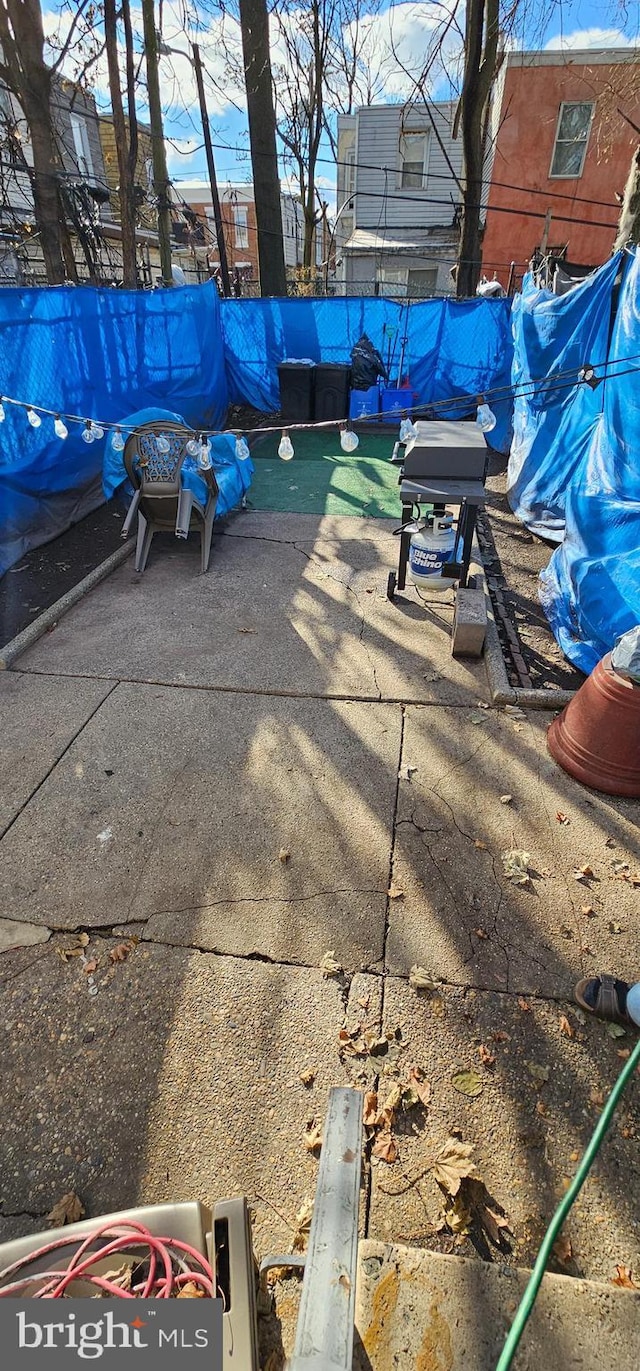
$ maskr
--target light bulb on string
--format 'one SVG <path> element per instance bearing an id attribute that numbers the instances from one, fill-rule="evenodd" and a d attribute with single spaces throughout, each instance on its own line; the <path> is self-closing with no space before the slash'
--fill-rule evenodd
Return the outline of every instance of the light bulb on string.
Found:
<path id="1" fill-rule="evenodd" d="M 211 469 L 211 445 L 204 434 L 201 441 L 198 463 L 201 470 L 206 470 Z"/>
<path id="2" fill-rule="evenodd" d="M 56 415 L 54 422 L 54 431 L 56 436 L 61 440 L 65 440 L 68 436 L 68 429 L 64 421 L 60 415 Z"/>
<path id="3" fill-rule="evenodd" d="M 156 439 L 156 445 L 158 453 L 165 455 L 170 452 L 170 443 L 164 434 L 159 434 Z"/>
<path id="4" fill-rule="evenodd" d="M 4 421 L 6 416 L 3 401 L 4 397 L 0 397 L 0 422 Z"/>
<path id="5" fill-rule="evenodd" d="M 31 426 L 34 428 L 40 427 L 42 420 L 40 415 L 30 406 L 27 410 L 27 418 Z"/>
<path id="6" fill-rule="evenodd" d="M 111 445 L 113 450 L 119 452 L 123 451 L 125 446 L 125 442 L 121 431 L 119 427 L 116 427 L 111 436 Z"/>
<path id="7" fill-rule="evenodd" d="M 186 443 L 186 451 L 189 456 L 196 458 L 199 456 L 200 450 L 200 442 L 195 436 Z"/>
<path id="8" fill-rule="evenodd" d="M 478 397 L 479 400 L 476 419 L 476 423 L 483 433 L 492 431 L 496 427 L 497 421 L 496 417 L 489 405 L 485 402 L 484 397 Z"/>
<path id="9" fill-rule="evenodd" d="M 235 455 L 237 460 L 242 461 L 246 461 L 250 456 L 250 452 L 248 444 L 244 436 L 239 436 L 236 438 L 235 449 Z"/>
<path id="10" fill-rule="evenodd" d="M 85 421 L 85 426 L 82 432 L 82 439 L 88 444 L 92 444 L 94 441 L 94 434 L 92 421 L 89 419 Z"/>
<path id="11" fill-rule="evenodd" d="M 98 441 L 104 437 L 104 428 L 98 423 L 93 422 L 92 427 L 93 437 L 94 441 Z"/>
<path id="12" fill-rule="evenodd" d="M 294 455 L 294 448 L 287 430 L 283 430 L 283 434 L 278 447 L 278 456 L 284 461 L 289 461 L 293 459 Z"/>
<path id="13" fill-rule="evenodd" d="M 351 453 L 356 450 L 359 444 L 359 437 L 351 428 L 344 428 L 340 434 L 340 444 L 343 451 L 347 453 Z"/>
<path id="14" fill-rule="evenodd" d="M 406 443 L 417 436 L 417 427 L 408 416 L 401 421 L 399 431 L 399 442 Z"/>

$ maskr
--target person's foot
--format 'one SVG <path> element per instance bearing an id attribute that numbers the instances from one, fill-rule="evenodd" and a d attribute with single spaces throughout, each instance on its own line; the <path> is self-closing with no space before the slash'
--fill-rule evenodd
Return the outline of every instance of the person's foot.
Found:
<path id="1" fill-rule="evenodd" d="M 581 979 L 574 989 L 574 1000 L 584 1011 L 607 1021 L 617 1023 L 626 1027 L 633 1023 L 627 1012 L 627 997 L 630 987 L 628 983 L 608 975 Z"/>

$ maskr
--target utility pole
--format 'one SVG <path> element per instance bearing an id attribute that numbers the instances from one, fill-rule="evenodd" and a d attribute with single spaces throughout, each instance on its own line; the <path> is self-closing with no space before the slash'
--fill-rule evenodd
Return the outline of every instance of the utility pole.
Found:
<path id="1" fill-rule="evenodd" d="M 268 11 L 265 0 L 239 0 L 240 16 L 256 215 L 261 294 L 265 296 L 286 296 L 287 291 L 282 226 L 281 198 L 276 145 L 276 131 L 269 43 Z"/>
<path id="2" fill-rule="evenodd" d="M 158 67 L 158 42 L 155 21 L 154 0 L 141 0 L 147 76 L 149 114 L 152 137 L 152 151 L 154 190 L 157 201 L 157 216 L 162 282 L 163 286 L 173 286 L 171 263 L 171 224 L 168 176 L 164 138 Z"/>
<path id="3" fill-rule="evenodd" d="M 199 47 L 196 43 L 192 43 L 193 61 L 198 94 L 208 170 L 220 264 L 220 270 L 224 296 L 231 295 L 228 262 L 215 165 L 204 87 L 203 72 Z"/>

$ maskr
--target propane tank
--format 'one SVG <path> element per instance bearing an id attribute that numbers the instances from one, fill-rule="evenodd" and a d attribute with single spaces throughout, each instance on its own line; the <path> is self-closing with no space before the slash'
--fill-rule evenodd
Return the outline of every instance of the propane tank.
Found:
<path id="1" fill-rule="evenodd" d="M 452 561 L 455 547 L 455 535 L 453 515 L 446 511 L 444 515 L 433 514 L 426 522 L 424 527 L 412 534 L 409 547 L 409 578 L 417 586 L 426 586 L 431 590 L 444 591 L 453 587 L 454 579 L 442 577 L 442 569 L 445 564 Z"/>

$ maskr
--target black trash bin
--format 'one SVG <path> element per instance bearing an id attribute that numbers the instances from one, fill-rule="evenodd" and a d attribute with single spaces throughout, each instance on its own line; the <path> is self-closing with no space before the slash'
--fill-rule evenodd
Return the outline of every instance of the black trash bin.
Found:
<path id="1" fill-rule="evenodd" d="M 314 416 L 314 375 L 316 368 L 313 363 L 282 362 L 278 367 L 280 394 L 280 409 L 283 419 L 291 423 L 311 421 Z"/>
<path id="2" fill-rule="evenodd" d="M 315 418 L 319 421 L 325 420 L 344 419 L 348 418 L 351 369 L 350 365 L 321 363 L 315 366 Z"/>

